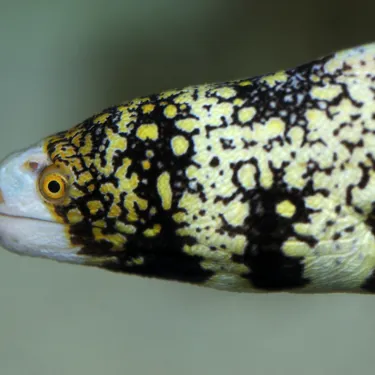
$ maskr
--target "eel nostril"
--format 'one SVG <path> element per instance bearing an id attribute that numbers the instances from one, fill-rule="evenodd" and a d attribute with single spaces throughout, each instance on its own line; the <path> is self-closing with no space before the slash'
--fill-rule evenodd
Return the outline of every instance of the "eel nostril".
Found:
<path id="1" fill-rule="evenodd" d="M 0 204 L 3 203 L 5 203 L 1 189 L 0 190 Z"/>

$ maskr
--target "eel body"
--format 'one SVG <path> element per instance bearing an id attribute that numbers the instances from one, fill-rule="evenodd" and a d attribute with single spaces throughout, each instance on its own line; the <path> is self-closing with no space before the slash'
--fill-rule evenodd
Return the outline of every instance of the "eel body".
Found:
<path id="1" fill-rule="evenodd" d="M 113 271 L 184 282 L 232 291 L 266 292 L 275 291 L 306 292 L 375 292 L 375 43 L 338 52 L 292 69 L 246 79 L 193 86 L 138 98 L 106 109 L 66 131 L 49 136 L 28 148 L 7 157 L 0 166 L 0 242 L 3 247 L 23 255 L 51 258 L 59 261 L 95 266 Z"/>

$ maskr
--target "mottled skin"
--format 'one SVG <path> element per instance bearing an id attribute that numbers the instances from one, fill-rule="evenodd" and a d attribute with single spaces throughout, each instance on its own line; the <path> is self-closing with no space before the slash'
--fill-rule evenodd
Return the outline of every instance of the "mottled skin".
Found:
<path id="1" fill-rule="evenodd" d="M 72 244 L 82 246 L 81 254 L 98 259 L 97 265 L 110 270 L 193 283 L 222 289 L 244 291 L 346 292 L 375 291 L 375 142 L 375 45 L 368 45 L 331 55 L 294 69 L 249 79 L 190 87 L 141 98 L 109 108 L 67 131 L 46 138 L 44 145 L 52 163 L 69 175 L 68 193 L 63 201 L 49 206 L 57 221 L 69 224 L 67 234 Z"/>

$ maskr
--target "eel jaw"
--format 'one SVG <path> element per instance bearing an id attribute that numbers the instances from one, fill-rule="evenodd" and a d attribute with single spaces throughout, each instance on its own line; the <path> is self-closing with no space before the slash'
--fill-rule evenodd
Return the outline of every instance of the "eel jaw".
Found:
<path id="1" fill-rule="evenodd" d="M 63 262 L 84 264 L 86 261 L 85 257 L 78 254 L 81 248 L 76 246 L 71 245 L 67 237 L 68 233 L 65 225 L 49 221 L 35 219 L 24 217 L 10 215 L 1 213 L 1 204 L 0 207 L 0 245 L 9 251 L 24 255 L 33 257 L 48 258 Z"/>
<path id="2" fill-rule="evenodd" d="M 100 267 L 106 264 L 115 263 L 118 261 L 116 257 L 111 256 L 105 257 L 99 257 L 81 254 L 82 246 L 76 246 L 71 243 L 68 224 L 63 224 L 50 221 L 6 214 L 2 212 L 2 204 L 0 204 L 0 246 L 9 251 L 17 254 L 32 257 L 49 259 L 61 262 L 89 266 Z"/>

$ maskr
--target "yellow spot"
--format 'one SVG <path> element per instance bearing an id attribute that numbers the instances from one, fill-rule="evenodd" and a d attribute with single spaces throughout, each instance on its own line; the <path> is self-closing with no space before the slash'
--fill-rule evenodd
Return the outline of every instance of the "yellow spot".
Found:
<path id="1" fill-rule="evenodd" d="M 202 202 L 199 197 L 199 196 L 192 194 L 188 193 L 184 193 L 179 202 L 179 207 L 185 209 L 189 212 L 202 206 Z M 174 219 L 179 218 L 178 214 L 176 214 L 175 216 L 174 214 Z"/>
<path id="2" fill-rule="evenodd" d="M 243 105 L 245 101 L 243 99 L 237 98 L 233 101 L 233 103 L 235 106 L 239 106 Z"/>
<path id="3" fill-rule="evenodd" d="M 93 228 L 93 232 L 94 238 L 98 241 L 105 240 L 111 243 L 113 247 L 112 248 L 113 251 L 122 251 L 124 250 L 123 246 L 126 241 L 124 237 L 120 234 L 119 233 L 113 234 L 103 234 L 103 230 L 104 229 L 95 227 Z"/>
<path id="4" fill-rule="evenodd" d="M 309 128 L 315 128 L 325 121 L 326 119 L 326 114 L 323 112 L 319 110 L 316 109 L 306 110 L 306 115 L 305 115 L 308 121 Z"/>
<path id="5" fill-rule="evenodd" d="M 107 120 L 110 115 L 109 113 L 104 113 L 99 115 L 94 118 L 93 122 L 97 124 L 104 124 Z"/>
<path id="6" fill-rule="evenodd" d="M 266 160 L 260 160 L 259 167 L 259 168 L 261 172 L 260 180 L 260 184 L 265 188 L 267 189 L 271 187 L 273 183 L 273 173 L 270 169 L 268 164 Z"/>
<path id="7" fill-rule="evenodd" d="M 269 120 L 266 126 L 266 130 L 270 137 L 274 137 L 282 135 L 285 129 L 285 123 L 281 120 L 277 118 L 273 118 Z"/>
<path id="8" fill-rule="evenodd" d="M 185 171 L 187 177 L 189 178 L 193 178 L 197 172 L 198 170 L 199 169 L 195 166 L 192 165 L 190 166 L 186 169 L 186 173 Z"/>
<path id="9" fill-rule="evenodd" d="M 197 120 L 188 118 L 189 119 L 183 119 L 176 122 L 176 127 L 180 129 L 188 132 L 192 132 L 195 128 L 199 127 L 199 122 L 198 124 Z"/>
<path id="10" fill-rule="evenodd" d="M 146 139 L 156 140 L 158 137 L 158 128 L 156 124 L 143 124 L 145 125 L 141 125 L 137 130 L 137 137 L 141 139 L 142 140 L 148 140 Z"/>
<path id="11" fill-rule="evenodd" d="M 163 172 L 158 178 L 157 183 L 157 187 L 159 195 L 161 198 L 162 202 L 162 206 L 164 210 L 168 210 L 171 208 L 172 202 L 172 192 L 170 184 L 170 174 L 167 172 Z"/>
<path id="12" fill-rule="evenodd" d="M 142 265 L 144 262 L 144 258 L 142 257 L 138 257 L 133 259 L 133 263 L 136 265 Z"/>
<path id="13" fill-rule="evenodd" d="M 144 257 L 136 257 L 138 258 L 133 258 L 132 261 L 133 265 L 142 265 L 144 262 Z"/>
<path id="14" fill-rule="evenodd" d="M 328 73 L 332 73 L 336 71 L 337 69 L 341 69 L 342 67 L 342 59 L 339 57 L 342 57 L 338 54 L 337 53 L 336 58 L 330 59 L 325 65 L 325 71 Z"/>
<path id="15" fill-rule="evenodd" d="M 135 208 L 135 205 L 137 205 L 139 209 L 143 211 L 147 209 L 148 205 L 148 201 L 140 198 L 134 193 L 132 192 L 126 195 L 125 200 L 125 209 L 126 209 L 128 213 L 127 218 L 128 221 L 133 222 L 137 221 L 138 217 L 137 212 Z"/>
<path id="16" fill-rule="evenodd" d="M 304 135 L 304 131 L 299 127 L 291 127 L 287 134 L 287 135 L 291 140 L 292 144 L 297 148 L 301 147 L 303 140 Z"/>
<path id="17" fill-rule="evenodd" d="M 322 194 L 315 194 L 317 195 L 310 196 L 306 198 L 306 206 L 313 209 L 317 209 L 321 208 L 324 203 L 325 198 L 324 197 Z"/>
<path id="18" fill-rule="evenodd" d="M 128 266 L 132 266 L 136 265 L 138 266 L 144 264 L 144 257 L 137 257 L 126 261 L 126 265 Z"/>
<path id="19" fill-rule="evenodd" d="M 124 222 L 117 221 L 115 225 L 116 225 L 116 229 L 117 229 L 121 232 L 127 234 L 135 234 L 136 232 L 136 227 L 132 225 L 126 224 L 122 223 Z"/>
<path id="20" fill-rule="evenodd" d="M 309 248 L 307 244 L 303 242 L 298 241 L 296 238 L 292 238 L 288 240 L 283 244 L 282 249 L 285 255 L 293 257 L 301 257 L 306 256 L 309 252 Z"/>
<path id="21" fill-rule="evenodd" d="M 175 117 L 177 113 L 177 107 L 175 105 L 169 104 L 164 110 L 164 114 L 166 117 L 171 119 Z"/>
<path id="22" fill-rule="evenodd" d="M 300 189 L 304 187 L 306 182 L 305 181 L 304 177 L 303 179 L 303 175 L 306 171 L 306 170 L 303 164 L 296 164 L 298 165 L 294 165 L 291 167 L 286 169 L 286 173 L 284 177 L 284 181 L 291 187 L 297 188 Z"/>
<path id="23" fill-rule="evenodd" d="M 108 139 L 110 139 L 110 147 L 116 150 L 122 150 L 122 151 L 126 150 L 127 146 L 127 139 L 122 136 L 119 136 L 119 135 L 112 132 L 109 134 Z"/>
<path id="24" fill-rule="evenodd" d="M 160 224 L 156 224 L 151 228 L 147 229 L 143 232 L 144 236 L 149 237 L 153 237 L 159 234 L 161 230 L 161 226 Z"/>
<path id="25" fill-rule="evenodd" d="M 271 187 L 273 182 L 273 175 L 270 173 L 265 173 L 261 175 L 260 181 L 261 185 L 265 188 L 267 188 L 267 189 Z"/>
<path id="26" fill-rule="evenodd" d="M 236 95 L 236 91 L 232 88 L 227 87 L 223 87 L 215 90 L 217 94 L 221 97 L 225 99 L 229 99 Z"/>
<path id="27" fill-rule="evenodd" d="M 56 152 L 52 155 L 52 159 L 53 158 L 58 155 L 67 158 L 71 157 L 76 156 L 75 153 L 74 148 L 70 145 L 65 145 L 64 144 L 65 148 L 64 150 L 60 149 L 56 150 Z M 74 145 L 77 147 L 79 147 L 81 141 L 81 137 L 75 137 L 72 141 L 73 145 L 76 141 L 77 144 Z"/>
<path id="28" fill-rule="evenodd" d="M 298 234 L 303 235 L 310 235 L 311 233 L 312 226 L 311 224 L 303 223 L 298 223 L 294 225 L 294 229 Z"/>
<path id="29" fill-rule="evenodd" d="M 174 103 L 181 104 L 191 103 L 193 100 L 191 93 L 190 91 L 186 92 L 182 91 L 175 99 L 174 97 Z M 176 93 L 177 92 L 173 93 L 176 94 Z"/>
<path id="30" fill-rule="evenodd" d="M 85 173 L 80 174 L 79 179 L 78 177 L 78 182 L 80 185 L 84 185 L 90 181 L 92 180 L 92 176 L 90 172 L 88 171 L 83 172 Z"/>
<path id="31" fill-rule="evenodd" d="M 80 198 L 85 196 L 85 193 L 77 188 L 76 186 L 72 186 L 70 189 L 69 193 L 70 197 L 75 198 Z"/>
<path id="32" fill-rule="evenodd" d="M 113 204 L 111 207 L 109 212 L 108 213 L 108 217 L 110 218 L 114 218 L 119 217 L 121 213 L 121 209 L 117 204 Z"/>
<path id="33" fill-rule="evenodd" d="M 110 182 L 106 182 L 108 183 L 101 184 L 100 188 L 100 192 L 104 195 L 108 195 L 109 194 L 113 196 L 117 196 L 115 195 L 119 192 L 118 191 L 115 186 Z"/>
<path id="34" fill-rule="evenodd" d="M 72 168 L 76 169 L 77 172 L 81 172 L 83 170 L 83 166 L 82 162 L 78 159 L 73 159 L 70 164 L 71 170 Z M 90 162 L 87 164 L 86 165 L 87 156 L 85 156 L 83 157 L 85 164 L 85 166 L 88 167 L 91 165 L 92 158 L 90 156 Z M 57 161 L 56 164 L 60 164 L 61 163 Z M 66 164 L 61 164 L 64 165 Z"/>
<path id="35" fill-rule="evenodd" d="M 94 237 L 98 240 L 100 240 L 105 239 L 105 235 L 103 235 L 102 230 L 101 228 L 94 227 L 93 230 Z"/>
<path id="36" fill-rule="evenodd" d="M 135 172 L 131 174 L 130 178 L 126 178 L 127 171 L 132 162 L 129 158 L 125 158 L 124 157 L 122 166 L 118 168 L 115 174 L 115 175 L 118 179 L 120 183 L 119 186 L 122 191 L 132 191 L 138 186 L 139 180 L 138 176 Z M 114 192 L 116 193 L 116 188 Z M 104 187 L 102 186 L 101 190 Z"/>
<path id="37" fill-rule="evenodd" d="M 185 137 L 181 136 L 175 136 L 172 140 L 172 147 L 173 151 L 176 156 L 180 156 L 186 153 L 188 149 L 189 145 L 189 143 L 187 139 Z"/>
<path id="38" fill-rule="evenodd" d="M 243 225 L 245 220 L 249 213 L 249 206 L 238 201 L 233 201 L 228 204 L 226 213 L 224 215 L 226 220 L 230 225 L 234 226 L 238 226 Z"/>
<path id="39" fill-rule="evenodd" d="M 137 174 L 133 172 L 130 178 L 131 179 L 125 178 L 123 178 L 120 183 L 120 188 L 121 186 L 122 191 L 132 191 L 136 188 L 138 187 L 139 182 L 139 178 Z M 117 173 L 116 174 L 117 176 Z"/>
<path id="40" fill-rule="evenodd" d="M 106 228 L 106 222 L 103 220 L 97 220 L 93 222 L 93 226 L 96 227 Z"/>
<path id="41" fill-rule="evenodd" d="M 238 84 L 241 86 L 247 86 L 251 85 L 251 81 L 247 80 L 245 81 L 243 81 Z"/>
<path id="42" fill-rule="evenodd" d="M 146 114 L 150 113 L 154 110 L 155 106 L 156 105 L 150 104 L 147 104 L 143 105 L 142 109 L 144 114 Z"/>
<path id="43" fill-rule="evenodd" d="M 311 95 L 316 98 L 319 99 L 324 100 L 328 100 L 330 101 L 337 97 L 338 95 L 342 93 L 342 89 L 339 85 L 329 84 L 329 85 L 321 87 L 317 86 L 313 87 L 311 91 Z"/>
<path id="44" fill-rule="evenodd" d="M 147 150 L 146 153 L 146 157 L 148 158 L 152 158 L 154 156 L 154 152 L 151 150 Z"/>
<path id="45" fill-rule="evenodd" d="M 90 214 L 95 214 L 101 209 L 103 209 L 103 207 L 101 202 L 97 200 L 93 201 L 89 201 L 87 204 L 88 209 L 90 210 Z"/>
<path id="46" fill-rule="evenodd" d="M 238 177 L 239 181 L 241 184 L 245 189 L 249 189 L 254 188 L 256 183 L 255 181 L 255 177 L 256 169 L 254 165 L 250 164 L 245 164 L 239 169 L 238 173 Z"/>
<path id="47" fill-rule="evenodd" d="M 92 144 L 91 135 L 89 134 L 87 134 L 84 140 L 84 145 L 80 148 L 80 152 L 82 155 L 86 155 L 92 152 Z"/>
<path id="48" fill-rule="evenodd" d="M 287 80 L 287 76 L 285 72 L 284 71 L 280 71 L 273 74 L 271 74 L 266 76 L 261 79 L 261 81 L 266 82 L 269 86 L 273 87 L 276 83 L 280 82 L 284 82 Z"/>
<path id="49" fill-rule="evenodd" d="M 74 208 L 75 209 L 71 209 L 68 213 L 67 216 L 69 223 L 74 224 L 82 221 L 83 220 L 83 216 L 81 212 L 78 209 Z"/>
<path id="50" fill-rule="evenodd" d="M 183 222 L 185 217 L 184 213 L 180 212 L 177 213 L 173 215 L 173 220 L 177 223 L 181 223 Z"/>
<path id="51" fill-rule="evenodd" d="M 251 121 L 256 113 L 256 111 L 254 107 L 249 107 L 251 108 L 243 108 L 239 110 L 238 115 L 239 119 L 241 123 L 245 123 Z"/>
<path id="52" fill-rule="evenodd" d="M 132 129 L 134 128 L 133 121 L 136 117 L 136 114 L 129 111 L 130 107 L 131 106 L 120 106 L 119 105 L 118 110 L 120 113 L 120 118 L 117 124 L 120 130 L 121 128 L 122 133 L 129 134 Z"/>
<path id="53" fill-rule="evenodd" d="M 288 200 L 286 200 L 281 202 L 277 205 L 276 210 L 278 214 L 285 217 L 290 218 L 295 214 L 296 210 L 296 208 L 294 204 Z"/>
<path id="54" fill-rule="evenodd" d="M 149 160 L 146 160 L 142 161 L 142 166 L 144 170 L 149 170 L 151 166 L 151 164 Z"/>

